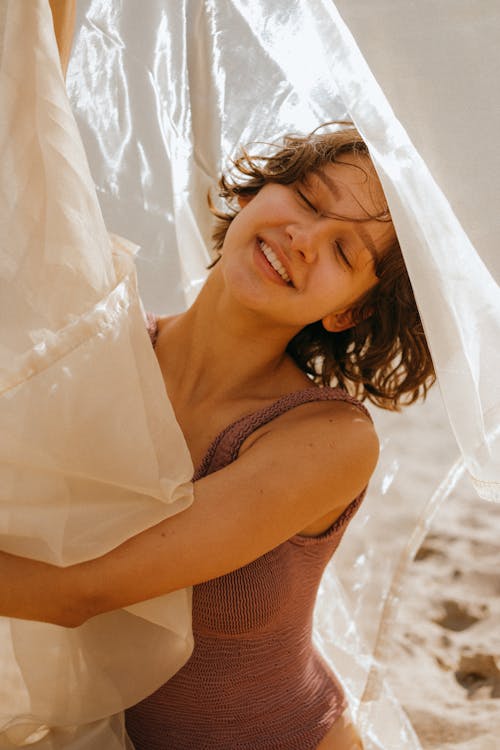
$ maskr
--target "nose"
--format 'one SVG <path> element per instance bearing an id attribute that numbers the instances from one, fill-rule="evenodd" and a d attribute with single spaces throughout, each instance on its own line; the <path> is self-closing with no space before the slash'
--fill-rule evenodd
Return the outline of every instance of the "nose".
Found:
<path id="1" fill-rule="evenodd" d="M 288 236 L 292 252 L 298 255 L 307 263 L 312 263 L 316 260 L 319 250 L 320 243 L 317 229 L 315 230 L 312 224 L 296 223 L 298 224 L 289 224 L 286 228 L 286 232 Z"/>

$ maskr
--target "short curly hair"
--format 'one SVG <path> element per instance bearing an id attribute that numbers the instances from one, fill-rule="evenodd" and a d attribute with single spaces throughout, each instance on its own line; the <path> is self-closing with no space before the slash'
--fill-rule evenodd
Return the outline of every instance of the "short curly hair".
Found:
<path id="1" fill-rule="evenodd" d="M 436 379 L 432 360 L 408 274 L 396 237 L 386 252 L 375 259 L 375 273 L 379 281 L 369 292 L 359 299 L 353 313 L 354 326 L 346 330 L 332 333 L 326 330 L 320 321 L 309 324 L 295 335 L 288 345 L 287 351 L 301 369 L 320 385 L 338 386 L 361 400 L 367 398 L 379 407 L 395 411 L 425 395 Z M 287 135 L 279 143 L 267 144 L 269 152 L 265 154 L 251 154 L 246 148 L 233 160 L 231 169 L 220 177 L 218 194 L 225 202 L 225 210 L 217 210 L 209 196 L 209 208 L 217 219 L 212 235 L 217 256 L 212 266 L 219 259 L 227 229 L 239 210 L 238 197 L 255 195 L 266 183 L 292 184 L 321 169 L 325 164 L 334 163 L 339 155 L 352 154 L 369 156 L 368 148 L 352 123 L 341 122 L 335 131 L 319 133 L 319 128 L 305 136 Z M 388 206 L 378 214 L 366 218 L 391 222 Z"/>

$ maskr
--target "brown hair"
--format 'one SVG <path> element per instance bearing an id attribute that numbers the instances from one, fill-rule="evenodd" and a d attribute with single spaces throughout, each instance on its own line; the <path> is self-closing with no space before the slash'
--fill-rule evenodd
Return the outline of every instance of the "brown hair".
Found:
<path id="1" fill-rule="evenodd" d="M 320 320 L 306 326 L 289 342 L 287 350 L 299 367 L 317 383 L 341 387 L 362 400 L 367 398 L 377 405 L 392 410 L 398 410 L 402 405 L 412 403 L 425 394 L 436 379 L 430 353 L 399 244 L 396 238 L 387 251 L 375 260 L 375 272 L 380 282 L 359 301 L 353 312 L 354 326 L 344 331 L 332 333 L 325 330 Z M 213 232 L 214 248 L 219 257 L 227 230 L 239 209 L 237 197 L 254 195 L 267 183 L 290 184 L 304 179 L 308 173 L 318 171 L 327 163 L 335 162 L 338 155 L 351 153 L 369 156 L 368 148 L 352 123 L 335 123 L 343 127 L 333 132 L 320 133 L 316 130 L 306 136 L 288 135 L 278 144 L 264 144 L 271 147 L 271 153 L 254 155 L 244 149 L 232 163 L 233 169 L 221 177 L 218 184 L 220 197 L 225 200 L 227 211 L 216 210 L 209 196 L 210 211 L 218 218 Z M 360 220 L 392 221 L 386 206 L 381 213 Z"/>

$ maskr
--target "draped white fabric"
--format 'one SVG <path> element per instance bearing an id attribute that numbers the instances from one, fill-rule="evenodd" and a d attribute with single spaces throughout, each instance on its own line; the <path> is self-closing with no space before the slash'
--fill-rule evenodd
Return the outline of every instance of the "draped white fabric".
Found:
<path id="1" fill-rule="evenodd" d="M 448 416 L 468 469 L 480 496 L 500 502 L 500 384 L 496 375 L 499 367 L 500 303 L 500 263 L 497 250 L 500 227 L 498 204 L 499 186 L 496 177 L 500 163 L 499 149 L 489 145 L 490 136 L 500 128 L 500 104 L 493 94 L 497 86 L 500 69 L 500 9 L 494 1 L 472 4 L 466 1 L 438 3 L 395 3 L 384 0 L 368 5 L 341 1 L 336 5 L 349 27 L 350 33 L 333 7 L 329 9 L 336 29 L 333 69 L 342 98 L 368 143 L 384 186 L 429 340 Z M 367 60 L 366 64 L 357 52 L 352 34 Z M 377 35 L 373 34 L 372 16 L 377 15 Z M 377 92 L 373 74 L 382 90 Z"/>
<path id="2" fill-rule="evenodd" d="M 326 574 L 317 613 L 317 639 L 343 680 L 369 748 L 418 750 L 420 745 L 372 659 L 384 655 L 404 570 L 438 505 L 453 492 L 465 492 L 464 465 L 484 498 L 499 499 L 500 385 L 498 381 L 500 324 L 499 261 L 494 249 L 499 233 L 500 152 L 490 134 L 500 133 L 500 105 L 494 96 L 500 71 L 500 8 L 496 2 L 381 0 L 346 1 L 254 0 L 150 0 L 143 4 L 80 0 L 76 39 L 67 82 L 108 228 L 143 246 L 138 261 L 141 295 L 147 308 L 160 312 L 178 312 L 194 297 L 206 273 L 209 220 L 204 194 L 237 145 L 271 140 L 288 131 L 307 132 L 326 120 L 352 118 L 368 143 L 390 205 L 437 368 L 443 403 L 463 457 L 449 469 L 457 455 L 437 392 L 423 407 L 412 407 L 406 415 L 374 414 L 382 437 L 382 457 L 369 494 L 338 555 L 337 568 L 348 594 L 344 595 L 332 567 Z M 7 25 L 2 48 L 2 85 L 13 116 L 2 121 L 2 141 L 12 133 L 8 180 L 3 182 L 10 228 L 2 237 L 2 358 L 8 390 L 2 401 L 1 470 L 8 482 L 1 498 L 6 509 L 3 548 L 65 563 L 94 554 L 188 503 L 189 462 L 144 334 L 129 261 L 122 252 L 112 264 L 95 198 L 54 63 L 56 52 L 50 35 L 37 38 L 37 60 L 9 50 L 7 42 L 20 47 L 13 19 L 28 4 L 3 1 Z M 3 658 L 18 705 L 0 700 L 0 727 L 19 725 L 33 713 L 46 724 L 62 723 L 51 712 L 61 697 L 45 691 L 36 652 L 22 641 Z M 53 729 L 37 747 L 112 747 L 111 741 L 86 740 L 94 730 L 124 743 L 119 717 L 68 737 Z M 98 666 L 103 651 L 95 653 L 92 688 L 74 681 L 81 713 L 74 723 L 96 719 L 94 698 L 110 687 Z M 5 628 L 38 628 L 54 647 L 72 649 L 80 633 L 31 624 L 5 623 Z M 145 676 L 138 657 L 130 653 L 114 665 L 124 684 Z M 435 494 L 423 495 L 406 459 L 410 444 Z M 43 204 L 21 214 L 30 221 L 20 230 L 18 200 L 26 186 Z M 44 171 L 28 180 L 39 147 L 28 136 L 45 132 Z M 443 449 L 439 457 L 425 452 L 425 430 L 440 431 Z M 390 555 L 380 556 L 380 539 L 391 531 L 391 520 L 398 512 L 399 524 Z M 42 216 L 46 227 L 41 253 L 35 228 Z M 27 33 L 40 33 L 23 19 L 23 49 L 28 48 Z M 62 399 L 57 431 L 51 394 Z M 143 649 L 154 643 L 154 634 L 137 634 Z M 114 711 L 126 705 L 130 695 L 116 695 Z M 31 121 L 18 107 L 39 106 Z M 23 479 L 9 468 L 22 457 Z M 128 375 L 117 393 L 116 368 Z M 82 435 L 100 435 L 82 450 Z M 78 516 L 78 531 L 72 534 L 71 509 Z M 107 485 L 106 504 L 99 493 L 100 483 Z M 120 427 L 134 424 L 131 440 Z M 57 217 L 61 205 L 68 206 L 63 222 Z M 7 424 L 16 440 L 2 438 Z M 92 478 L 92 504 L 89 500 L 88 477 Z M 69 353 L 69 341 L 83 343 Z M 27 428 L 27 414 L 39 421 Z"/>
<path id="3" fill-rule="evenodd" d="M 0 67 L 2 179 L 0 285 L 0 544 L 4 550 L 64 565 L 100 555 L 135 533 L 189 506 L 193 499 L 191 458 L 169 404 L 145 326 L 137 291 L 131 245 L 107 235 L 81 142 L 64 89 L 49 7 L 45 2 L 19 3 L 15 0 L 1 4 Z M 122 718 L 105 719 L 155 689 L 185 662 L 192 648 L 189 590 L 179 592 L 96 618 L 73 630 L 45 624 L 0 618 L 0 748 L 29 744 L 41 738 L 44 747 L 124 747 Z M 83 730 L 75 726 L 95 722 Z"/>

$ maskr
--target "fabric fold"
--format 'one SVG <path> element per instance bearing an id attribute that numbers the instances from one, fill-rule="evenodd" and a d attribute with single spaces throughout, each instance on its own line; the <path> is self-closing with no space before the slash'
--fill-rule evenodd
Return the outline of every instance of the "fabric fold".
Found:
<path id="1" fill-rule="evenodd" d="M 133 245 L 107 233 L 77 127 L 66 94 L 47 0 L 25 3 L 10 0 L 2 5 L 0 89 L 1 105 L 0 141 L 3 158 L 0 236 L 0 545 L 3 550 L 63 566 L 102 555 L 134 534 L 188 507 L 193 499 L 191 458 L 168 398 L 146 328 L 136 280 Z M 63 748 L 106 750 L 128 746 L 120 712 L 159 686 L 182 666 L 192 650 L 191 591 L 184 590 L 94 618 L 77 628 L 0 618 L 0 749 L 33 744 L 44 750 Z"/>

